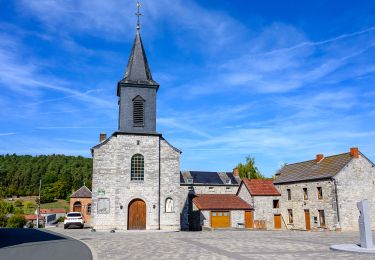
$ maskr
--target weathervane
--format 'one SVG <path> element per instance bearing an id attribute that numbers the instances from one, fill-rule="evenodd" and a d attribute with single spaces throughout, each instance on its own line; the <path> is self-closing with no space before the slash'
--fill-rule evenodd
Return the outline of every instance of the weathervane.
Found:
<path id="1" fill-rule="evenodd" d="M 137 16 L 137 24 L 136 29 L 139 30 L 140 28 L 140 19 L 139 19 L 142 14 L 140 13 L 140 9 L 141 5 L 140 2 L 137 2 L 136 7 L 137 5 L 137 13 L 134 14 Z"/>

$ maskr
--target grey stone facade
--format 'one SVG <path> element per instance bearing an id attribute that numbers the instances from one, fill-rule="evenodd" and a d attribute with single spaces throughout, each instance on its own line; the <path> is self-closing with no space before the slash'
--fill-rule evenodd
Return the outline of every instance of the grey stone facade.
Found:
<path id="1" fill-rule="evenodd" d="M 93 201 L 92 210 L 92 226 L 97 229 L 127 229 L 128 213 L 128 207 L 130 202 L 134 199 L 138 198 L 143 200 L 146 205 L 146 229 L 159 229 L 159 222 L 160 224 L 160 229 L 170 229 L 177 230 L 180 228 L 179 173 L 179 160 L 180 152 L 171 146 L 159 135 L 116 134 L 112 136 L 105 142 L 93 149 L 94 162 L 93 163 L 93 188 L 92 197 Z M 130 177 L 131 157 L 135 154 L 142 154 L 144 157 L 144 181 L 131 181 Z M 98 204 L 100 199 L 105 199 L 109 200 L 109 210 L 101 214 L 98 210 Z M 174 202 L 174 210 L 170 213 L 165 213 L 165 199 L 172 198 Z M 159 194 L 159 168 L 160 170 L 160 197 Z M 160 222 L 159 220 L 159 208 L 160 210 Z"/>
<path id="2" fill-rule="evenodd" d="M 192 226 L 192 223 L 195 223 L 196 213 L 193 212 L 193 206 L 192 199 L 195 194 L 236 194 L 238 188 L 238 184 L 224 185 L 197 185 L 191 184 L 193 185 L 180 184 L 180 197 L 181 219 L 180 217 L 181 225 L 181 230 L 195 230 L 200 228 L 196 226 Z M 212 186 L 214 189 L 210 189 Z"/>
<path id="3" fill-rule="evenodd" d="M 323 180 L 321 181 L 315 181 L 299 183 L 276 185 L 276 186 L 281 194 L 281 198 L 280 209 L 284 220 L 288 229 L 306 230 L 305 214 L 305 210 L 309 210 L 310 218 L 310 224 L 312 229 L 323 228 L 327 228 L 331 230 L 335 230 L 337 226 L 337 216 L 334 185 L 332 180 Z M 319 220 L 318 210 L 324 210 L 325 216 L 325 226 L 322 226 Z M 318 199 L 317 187 L 321 187 L 323 195 L 322 199 Z M 289 222 L 288 208 L 292 210 L 293 218 L 293 223 Z M 307 200 L 304 199 L 304 188 L 307 188 L 308 196 Z M 289 188 L 291 192 L 291 200 L 288 199 L 287 191 Z"/>
<path id="4" fill-rule="evenodd" d="M 266 225 L 266 229 L 274 229 L 274 214 L 281 214 L 281 208 L 273 208 L 273 200 L 279 200 L 279 206 L 281 203 L 281 196 L 252 196 L 248 190 L 245 185 L 241 185 L 238 190 L 237 195 L 253 207 L 253 221 L 264 221 Z M 282 221 L 281 229 L 286 229 L 284 224 Z"/>
<path id="5" fill-rule="evenodd" d="M 373 164 L 365 157 L 360 152 L 358 158 L 353 158 L 336 174 L 329 178 L 318 180 L 312 180 L 298 181 L 290 183 L 279 183 L 275 185 L 282 195 L 280 206 L 282 215 L 287 224 L 288 229 L 299 229 L 306 230 L 305 210 L 309 210 L 311 229 L 318 229 L 322 228 L 331 230 L 358 231 L 358 220 L 359 212 L 356 206 L 357 202 L 363 199 L 368 199 L 371 212 L 372 228 L 375 229 L 375 169 Z M 293 215 L 293 223 L 289 223 L 288 218 L 288 209 L 292 209 Z M 324 211 L 325 221 L 323 226 L 319 217 L 319 210 Z M 318 198 L 318 187 L 322 188 L 322 198 Z M 308 190 L 308 199 L 304 198 L 304 188 Z M 289 188 L 291 192 L 291 198 L 289 201 L 287 191 Z"/>
<path id="6" fill-rule="evenodd" d="M 371 214 L 372 229 L 375 230 L 375 168 L 371 162 L 361 154 L 360 154 L 358 159 L 354 159 L 334 177 L 337 187 L 337 194 L 339 207 L 339 212 L 340 226 L 343 231 L 352 230 L 358 230 L 358 222 L 359 212 L 356 206 L 356 203 L 363 199 L 367 199 L 368 201 Z"/>

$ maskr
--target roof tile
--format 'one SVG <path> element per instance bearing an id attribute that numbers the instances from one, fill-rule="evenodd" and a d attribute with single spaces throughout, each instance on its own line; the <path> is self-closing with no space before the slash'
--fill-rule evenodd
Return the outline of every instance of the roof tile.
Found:
<path id="1" fill-rule="evenodd" d="M 71 198 L 90 198 L 92 197 L 92 193 L 86 186 L 82 186 L 82 187 L 73 193 L 70 197 Z"/>
<path id="2" fill-rule="evenodd" d="M 252 209 L 251 206 L 239 197 L 233 194 L 201 194 L 193 198 L 193 203 L 201 210 L 245 210 Z"/>
<path id="3" fill-rule="evenodd" d="M 279 196 L 281 195 L 279 191 L 276 188 L 273 183 L 273 180 L 257 179 L 243 179 L 242 181 L 252 196 Z"/>
<path id="4" fill-rule="evenodd" d="M 276 175 L 275 184 L 293 182 L 322 179 L 330 178 L 337 174 L 340 170 L 348 164 L 353 157 L 348 153 L 341 154 L 325 157 L 321 161 L 317 163 L 316 160 L 311 160 L 287 165 L 282 168 Z"/>

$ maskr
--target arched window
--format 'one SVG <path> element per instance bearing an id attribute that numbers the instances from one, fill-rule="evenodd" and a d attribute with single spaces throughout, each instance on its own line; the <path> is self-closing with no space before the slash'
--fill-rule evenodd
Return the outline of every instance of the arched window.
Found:
<path id="1" fill-rule="evenodd" d="M 91 204 L 88 204 L 87 207 L 87 215 L 91 215 Z"/>
<path id="2" fill-rule="evenodd" d="M 174 203 L 172 198 L 168 198 L 166 199 L 165 208 L 165 212 L 170 213 L 170 212 L 174 212 Z"/>
<path id="3" fill-rule="evenodd" d="M 138 95 L 132 100 L 133 102 L 133 123 L 134 127 L 143 127 L 144 125 L 144 104 L 145 100 L 140 96 Z"/>
<path id="4" fill-rule="evenodd" d="M 136 154 L 132 156 L 131 161 L 131 180 L 144 180 L 144 157 L 140 154 Z"/>

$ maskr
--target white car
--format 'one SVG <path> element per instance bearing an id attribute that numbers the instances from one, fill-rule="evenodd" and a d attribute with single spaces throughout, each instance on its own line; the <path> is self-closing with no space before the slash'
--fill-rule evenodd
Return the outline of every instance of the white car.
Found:
<path id="1" fill-rule="evenodd" d="M 79 212 L 68 212 L 65 217 L 64 222 L 64 229 L 65 229 L 71 226 L 76 226 L 80 228 L 83 228 L 84 226 L 84 221 L 81 213 Z"/>

